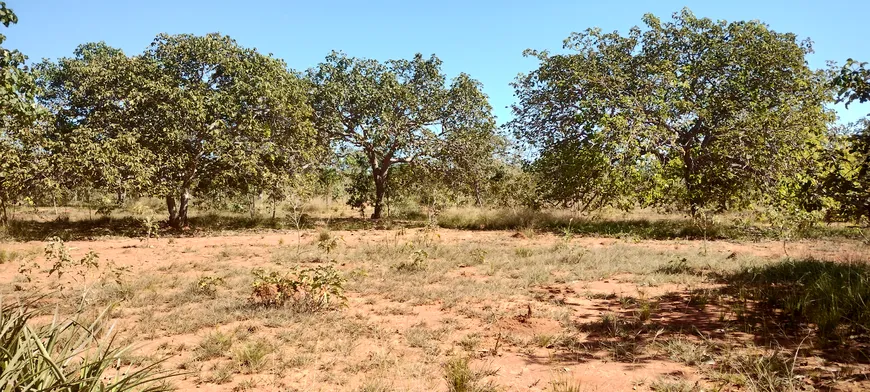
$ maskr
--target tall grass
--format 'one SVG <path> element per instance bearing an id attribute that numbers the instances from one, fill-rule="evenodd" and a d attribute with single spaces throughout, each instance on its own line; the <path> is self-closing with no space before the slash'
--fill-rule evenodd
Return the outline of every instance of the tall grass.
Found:
<path id="1" fill-rule="evenodd" d="M 117 392 L 134 391 L 155 392 L 172 390 L 164 381 L 174 374 L 158 370 L 158 362 L 136 368 L 122 365 L 122 358 L 129 349 L 116 346 L 113 336 L 103 339 L 98 338 L 103 315 L 87 327 L 74 320 L 60 320 L 56 318 L 46 326 L 35 326 L 33 320 L 36 313 L 28 307 L 17 305 L 0 306 L 0 390 L 11 392 L 36 391 L 69 392 Z"/>

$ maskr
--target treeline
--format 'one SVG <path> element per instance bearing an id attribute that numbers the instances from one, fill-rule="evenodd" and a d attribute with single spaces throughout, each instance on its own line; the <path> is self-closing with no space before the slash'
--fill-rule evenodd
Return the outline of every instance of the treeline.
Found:
<path id="1" fill-rule="evenodd" d="M 830 103 L 870 100 L 870 73 L 862 62 L 815 71 L 806 64 L 812 45 L 789 33 L 778 33 L 759 22 L 725 22 L 697 18 L 686 9 L 666 23 L 651 15 L 644 16 L 645 28 L 633 28 L 626 34 L 590 29 L 567 38 L 563 53 L 526 51 L 539 60 L 539 68 L 515 79 L 514 119 L 499 129 L 481 84 L 466 73 L 448 80 L 436 56 L 379 61 L 334 52 L 308 71 L 291 71 L 282 60 L 239 45 L 226 35 L 158 35 L 144 52 L 131 55 L 100 42 L 80 45 L 71 56 L 26 67 L 23 54 L 2 48 L 2 127 L 0 133 L 0 209 L 5 223 L 9 206 L 24 204 L 46 205 L 93 193 L 110 196 L 109 207 L 133 196 L 164 198 L 170 227 L 186 226 L 190 204 L 263 199 L 275 204 L 301 193 L 345 197 L 348 204 L 380 219 L 387 204 L 409 199 L 426 205 L 463 204 L 540 207 L 557 205 L 588 212 L 607 206 L 629 209 L 640 206 L 679 210 L 694 216 L 761 206 L 780 217 L 811 221 L 820 219 L 858 221 L 870 218 L 870 133 L 866 122 L 838 128 Z M 18 20 L 0 1 L 0 16 L 7 27 Z"/>

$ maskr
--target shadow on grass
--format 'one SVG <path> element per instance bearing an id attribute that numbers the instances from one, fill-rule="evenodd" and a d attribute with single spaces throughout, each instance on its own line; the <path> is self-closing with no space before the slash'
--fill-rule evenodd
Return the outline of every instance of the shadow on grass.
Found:
<path id="1" fill-rule="evenodd" d="M 585 236 L 669 240 L 673 239 L 744 240 L 776 239 L 777 232 L 760 226 L 739 226 L 720 223 L 704 229 L 690 219 L 596 219 L 572 218 L 568 215 L 541 211 L 476 210 L 455 212 L 439 217 L 439 226 L 448 229 L 477 230 L 530 230 Z M 41 240 L 54 236 L 67 240 L 87 240 L 105 236 L 140 237 L 146 233 L 146 225 L 140 220 L 130 216 L 87 219 L 61 219 L 49 221 L 19 220 L 11 222 L 6 231 L 9 237 L 18 241 Z M 286 218 L 251 217 L 247 215 L 219 213 L 208 213 L 191 216 L 187 230 L 172 230 L 164 227 L 160 232 L 160 236 L 194 236 L 229 231 L 248 231 L 291 230 L 296 228 L 295 223 Z M 304 229 L 323 227 L 333 230 L 360 230 L 422 227 L 426 225 L 425 217 L 405 214 L 402 219 L 371 220 L 357 217 L 325 218 L 314 218 L 304 214 L 300 226 Z M 799 234 L 803 238 L 860 238 L 859 232 L 843 227 L 815 226 Z"/>
<path id="2" fill-rule="evenodd" d="M 833 361 L 870 364 L 870 267 L 865 260 L 848 263 L 840 263 L 811 259 L 783 261 L 763 266 L 746 268 L 733 273 L 710 276 L 714 281 L 723 286 L 713 289 L 699 289 L 658 297 L 659 310 L 666 315 L 656 320 L 668 330 L 690 330 L 713 339 L 722 338 L 736 333 L 752 335 L 756 345 L 781 348 L 792 351 L 811 348 L 818 349 L 820 355 Z"/>
<path id="3" fill-rule="evenodd" d="M 837 263 L 812 259 L 788 260 L 759 267 L 746 268 L 733 273 L 708 276 L 720 286 L 674 292 L 648 299 L 654 306 L 648 317 L 640 318 L 642 301 L 627 305 L 618 299 L 601 298 L 595 301 L 601 305 L 598 319 L 575 321 L 574 327 L 584 336 L 578 342 L 549 345 L 555 352 L 546 358 L 526 357 L 529 363 L 546 362 L 554 359 L 566 363 L 582 363 L 605 354 L 611 360 L 641 367 L 657 356 L 644 349 L 655 343 L 691 335 L 700 345 L 708 345 L 710 356 L 735 342 L 750 341 L 756 346 L 769 348 L 773 355 L 796 356 L 817 356 L 836 363 L 865 366 L 870 363 L 870 267 L 866 262 Z M 820 376 L 806 373 L 817 384 L 823 381 Z M 813 370 L 802 367 L 797 373 Z"/>
<path id="4" fill-rule="evenodd" d="M 553 213 L 545 211 L 521 210 L 517 211 L 497 210 L 487 211 L 463 211 L 442 215 L 439 219 L 439 226 L 445 228 L 471 230 L 523 230 L 532 229 L 560 234 L 569 233 L 576 235 L 604 237 L 632 237 L 642 239 L 663 240 L 680 239 L 703 240 L 719 240 L 724 239 L 745 240 L 778 239 L 778 233 L 770 228 L 754 225 L 744 226 L 722 223 L 714 224 L 704 228 L 689 218 L 640 219 L 602 219 L 576 218 L 569 215 Z M 798 236 L 802 238 L 860 238 L 860 233 L 855 230 L 845 227 L 817 225 L 803 230 Z"/>
<path id="5" fill-rule="evenodd" d="M 67 241 L 82 240 L 92 240 L 102 237 L 112 236 L 133 238 L 144 237 L 147 232 L 146 226 L 141 219 L 130 217 L 99 217 L 101 218 L 75 220 L 61 219 L 48 221 L 22 220 L 12 221 L 6 229 L 6 235 L 15 241 L 42 241 L 55 236 Z M 206 214 L 190 217 L 188 228 L 177 230 L 166 227 L 164 221 L 159 232 L 160 237 L 191 237 L 237 231 L 249 231 L 256 232 L 282 230 L 293 230 L 297 228 L 294 223 L 286 219 L 277 219 L 215 214 Z M 373 229 L 380 230 L 416 227 L 422 227 L 424 222 L 393 220 L 374 221 L 360 218 L 342 218 L 322 219 L 303 216 L 299 228 L 308 229 L 323 227 L 332 230 L 364 230 Z"/>

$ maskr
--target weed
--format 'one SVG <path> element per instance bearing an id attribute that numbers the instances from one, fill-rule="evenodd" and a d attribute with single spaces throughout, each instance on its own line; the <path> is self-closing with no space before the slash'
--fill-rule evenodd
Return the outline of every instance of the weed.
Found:
<path id="1" fill-rule="evenodd" d="M 693 342 L 685 338 L 673 338 L 662 343 L 662 348 L 671 360 L 691 366 L 699 365 L 708 361 L 713 357 L 709 347 L 705 344 Z"/>
<path id="2" fill-rule="evenodd" d="M 228 334 L 218 331 L 214 331 L 202 339 L 194 351 L 195 360 L 207 360 L 222 357 L 228 353 L 233 344 L 233 334 Z"/>
<path id="3" fill-rule="evenodd" d="M 483 379 L 489 376 L 493 376 L 497 372 L 486 369 L 474 370 L 470 368 L 468 358 L 463 357 L 461 358 L 454 358 L 447 361 L 443 366 L 444 372 L 444 377 L 448 386 L 448 392 L 494 392 L 498 390 L 492 381 L 484 382 Z"/>
<path id="4" fill-rule="evenodd" d="M 210 376 L 203 379 L 203 381 L 220 385 L 230 382 L 235 372 L 235 369 L 232 363 L 226 362 L 218 365 L 214 368 Z"/>
<path id="5" fill-rule="evenodd" d="M 427 266 L 427 260 L 429 256 L 427 252 L 423 249 L 419 249 L 415 251 L 414 250 L 411 261 L 403 261 L 393 266 L 393 269 L 398 272 L 409 273 L 422 271 L 426 270 Z"/>
<path id="6" fill-rule="evenodd" d="M 218 287 L 224 285 L 225 283 L 224 279 L 220 277 L 208 276 L 203 276 L 198 278 L 193 287 L 192 290 L 195 294 L 213 298 L 216 296 L 217 290 Z"/>
<path id="7" fill-rule="evenodd" d="M 267 357 L 273 350 L 270 344 L 261 340 L 247 343 L 233 351 L 233 358 L 236 363 L 243 371 L 251 373 L 261 370 L 267 362 Z"/>
<path id="8" fill-rule="evenodd" d="M 332 251 L 338 247 L 338 242 L 342 238 L 331 235 L 331 233 L 327 231 L 323 231 L 318 234 L 317 245 L 318 249 L 322 250 L 328 257 Z"/>
<path id="9" fill-rule="evenodd" d="M 8 262 L 13 262 L 23 257 L 21 254 L 15 251 L 7 251 L 3 249 L 0 249 L 0 264 L 4 264 Z"/>
<path id="10" fill-rule="evenodd" d="M 483 264 L 486 260 L 486 256 L 488 252 L 484 249 L 478 249 L 480 248 L 472 250 L 469 254 L 470 256 L 471 265 L 476 265 Z"/>
<path id="11" fill-rule="evenodd" d="M 532 249 L 520 247 L 522 248 L 516 248 L 514 252 L 516 256 L 522 258 L 526 258 L 530 257 L 535 253 L 531 250 Z"/>

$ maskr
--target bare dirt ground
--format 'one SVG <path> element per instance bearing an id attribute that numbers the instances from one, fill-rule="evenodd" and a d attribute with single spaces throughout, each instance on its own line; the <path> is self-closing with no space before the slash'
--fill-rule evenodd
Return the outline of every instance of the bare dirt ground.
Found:
<path id="1" fill-rule="evenodd" d="M 794 364 L 798 388 L 846 391 L 870 390 L 868 359 L 838 360 L 795 336 L 772 337 L 746 322 L 715 290 L 723 285 L 712 276 L 750 265 L 764 265 L 787 256 L 849 262 L 867 258 L 867 247 L 850 241 L 769 242 L 638 241 L 607 238 L 573 238 L 547 234 L 523 235 L 512 232 L 408 229 L 328 233 L 338 240 L 334 249 L 318 248 L 320 233 L 313 231 L 142 240 L 126 238 L 64 243 L 73 264 L 90 252 L 97 254 L 99 267 L 70 266 L 65 276 L 47 275 L 53 263 L 43 255 L 46 242 L 0 243 L 0 249 L 17 256 L 0 265 L 0 284 L 4 300 L 50 291 L 51 302 L 60 313 L 90 317 L 111 306 L 111 324 L 120 341 L 137 347 L 123 362 L 132 366 L 163 359 L 162 367 L 183 373 L 171 381 L 179 390 L 420 391 L 447 391 L 445 364 L 456 358 L 467 358 L 478 391 L 636 391 L 745 390 L 753 386 L 744 379 L 755 374 L 738 359 L 777 355 L 801 357 Z M 275 271 L 333 264 L 346 280 L 347 307 L 315 313 L 297 313 L 289 309 L 254 306 L 250 301 L 253 268 Z M 413 271 L 402 271 L 396 264 L 416 259 L 422 267 Z M 205 278 L 219 278 L 211 291 L 198 289 Z"/>

